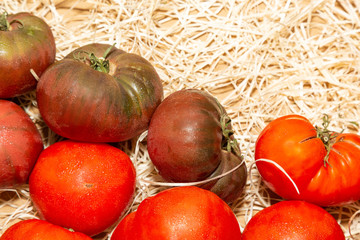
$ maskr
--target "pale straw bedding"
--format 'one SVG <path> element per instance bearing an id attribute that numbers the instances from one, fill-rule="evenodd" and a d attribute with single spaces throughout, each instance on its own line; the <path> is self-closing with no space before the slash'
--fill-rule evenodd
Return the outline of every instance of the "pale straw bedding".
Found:
<path id="1" fill-rule="evenodd" d="M 56 38 L 58 60 L 74 49 L 85 44 L 96 42 L 113 44 L 126 51 L 140 54 L 154 65 L 163 81 L 165 96 L 177 90 L 188 88 L 202 89 L 218 97 L 232 118 L 234 128 L 250 173 L 244 195 L 231 205 L 238 219 L 242 229 L 254 213 L 279 200 L 262 183 L 254 164 L 254 149 L 257 136 L 269 121 L 285 114 L 296 113 L 307 117 L 315 124 L 320 125 L 323 114 L 331 116 L 331 129 L 359 133 L 360 78 L 360 1 L 354 0 L 225 0 L 197 1 L 171 0 L 100 0 L 68 0 L 33 0 L 1 0 L 0 9 L 11 13 L 29 11 L 47 20 Z M 119 143 L 119 147 L 128 153 L 136 166 L 138 177 L 137 195 L 131 210 L 135 210 L 141 200 L 166 188 L 155 183 L 161 181 L 149 159 L 146 149 L 146 132 L 137 139 L 124 143 Z M 0 234 L 13 223 L 20 220 L 38 217 L 29 199 L 28 190 L 25 186 L 16 190 L 3 190 L 0 194 Z M 360 215 L 356 213 L 360 208 L 360 202 L 340 207 L 325 208 L 340 222 L 347 239 L 351 239 L 349 229 L 355 238 L 360 236 Z M 20 103 L 42 130 L 45 147 L 61 139 L 45 127 L 36 107 L 35 94 L 31 93 L 19 98 Z M 108 239 L 113 227 L 106 232 L 94 239 Z"/>

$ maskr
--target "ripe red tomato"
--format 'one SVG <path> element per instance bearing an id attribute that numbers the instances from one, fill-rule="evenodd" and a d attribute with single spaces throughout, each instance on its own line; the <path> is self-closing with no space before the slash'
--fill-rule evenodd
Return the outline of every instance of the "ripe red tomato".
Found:
<path id="1" fill-rule="evenodd" d="M 137 212 L 131 212 L 131 213 L 127 215 L 124 219 L 121 220 L 121 224 L 118 225 L 115 229 L 111 236 L 111 240 L 119 240 L 134 239 L 133 235 L 131 235 L 135 233 L 134 229 L 134 221 L 133 223 L 136 213 Z M 125 237 L 126 235 L 126 239 Z"/>
<path id="2" fill-rule="evenodd" d="M 151 116 L 163 97 L 163 89 L 161 81 L 156 71 L 148 61 L 137 55 L 128 53 L 106 44 L 89 44 L 75 50 L 63 59 L 50 66 L 40 78 L 37 88 L 37 99 L 40 112 L 45 122 L 53 131 L 62 136 L 75 140 L 91 142 L 114 142 L 125 141 L 138 135 L 147 129 Z M 100 59 L 96 60 L 94 56 L 99 58 L 105 56 L 104 60 Z"/>
<path id="3" fill-rule="evenodd" d="M 43 149 L 43 144 L 41 136 L 37 128 L 30 118 L 22 108 L 13 102 L 5 100 L 0 100 L 0 178 L 0 188 L 5 188 L 14 187 L 26 183 L 33 167 L 40 153 Z"/>
<path id="4" fill-rule="evenodd" d="M 84 143 L 67 140 L 67 141 L 58 142 L 45 149 L 41 154 L 30 176 L 29 184 L 30 196 L 42 219 L 46 220 L 54 224 L 73 229 L 91 236 L 103 231 L 117 221 L 132 201 L 135 189 L 135 169 L 129 157 L 119 149 L 107 144 L 93 143 Z"/>
<path id="5" fill-rule="evenodd" d="M 266 184 L 277 194 L 286 199 L 303 200 L 324 206 L 338 205 L 355 201 L 360 200 L 360 177 L 359 173 L 360 165 L 360 136 L 355 134 L 345 133 L 336 133 L 332 132 L 327 129 L 328 119 L 324 118 L 324 129 L 316 128 L 304 117 L 296 115 L 287 115 L 279 118 L 273 121 L 263 129 L 257 140 L 255 150 L 255 158 L 257 167 Z M 284 170 L 289 175 L 285 175 Z M 284 171 L 280 171 L 281 167 Z M 270 160 L 273 162 L 266 162 Z"/>
<path id="6" fill-rule="evenodd" d="M 241 239 L 241 233 L 239 225 L 235 216 L 230 207 L 215 194 L 207 190 L 196 187 L 177 187 L 163 191 L 152 197 L 150 197 L 141 202 L 136 212 L 132 213 L 122 220 L 115 230 L 111 240 L 170 240 L 181 240 L 185 239 L 190 240 L 230 240 Z"/>
<path id="7" fill-rule="evenodd" d="M 25 12 L 12 15 L 0 14 L 0 98 L 8 98 L 16 96 L 35 89 L 37 82 L 33 75 L 31 74 L 30 69 L 33 69 L 39 77 L 47 67 L 54 62 L 56 52 L 55 41 L 51 30 L 47 23 L 40 18 Z"/>
<path id="8" fill-rule="evenodd" d="M 285 201 L 274 204 L 262 210 L 253 216 L 247 224 L 243 232 L 242 240 L 316 240 L 345 240 L 344 234 L 341 228 L 335 219 L 324 209 L 316 205 L 302 201 L 295 201 Z"/>
<path id="9" fill-rule="evenodd" d="M 0 240 L 17 240 L 21 239 L 32 240 L 91 240 L 91 238 L 83 233 L 73 232 L 59 226 L 50 223 L 46 221 L 35 219 L 29 220 L 24 220 L 17 223 L 8 228 L 5 232 L 0 238 Z"/>
<path id="10" fill-rule="evenodd" d="M 230 120 L 225 110 L 217 100 L 216 98 L 203 91 L 195 89 L 184 89 L 173 93 L 166 98 L 158 107 L 155 111 L 151 120 L 147 137 L 147 147 L 150 158 L 159 173 L 165 180 L 177 182 L 189 182 L 200 181 L 209 178 L 215 177 L 226 172 L 239 165 L 241 165 L 238 169 L 225 177 L 219 179 L 208 184 L 200 186 L 206 189 L 210 189 L 227 202 L 232 202 L 241 194 L 246 182 L 247 174 L 247 169 L 245 163 L 242 163 L 239 147 L 234 138 Z"/>

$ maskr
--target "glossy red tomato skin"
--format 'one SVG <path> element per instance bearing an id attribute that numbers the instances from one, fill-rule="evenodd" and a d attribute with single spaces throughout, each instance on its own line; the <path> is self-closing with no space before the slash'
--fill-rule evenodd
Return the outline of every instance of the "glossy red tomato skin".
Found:
<path id="1" fill-rule="evenodd" d="M 29 220 L 24 220 L 17 223 L 8 228 L 5 232 L 0 238 L 0 240 L 19 240 L 23 239 L 32 240 L 91 240 L 91 238 L 84 234 L 76 232 L 72 232 L 66 229 L 56 225 L 54 225 L 46 221 L 37 219 L 33 219 Z"/>
<path id="2" fill-rule="evenodd" d="M 5 100 L 0 100 L 0 170 L 0 188 L 9 188 L 18 186 L 27 183 L 31 171 L 39 155 L 43 149 L 43 144 L 41 136 L 35 124 L 34 123 L 22 108 L 13 102 Z"/>
<path id="3" fill-rule="evenodd" d="M 272 205 L 260 211 L 252 217 L 245 227 L 242 237 L 243 240 L 314 240 L 345 240 L 344 233 L 339 225 L 332 215 L 322 208 L 316 205 L 302 201 L 293 200 L 295 201 L 283 201 Z"/>
<path id="4" fill-rule="evenodd" d="M 136 213 L 137 212 L 130 212 L 125 218 L 121 220 L 121 224 L 118 225 L 115 229 L 111 236 L 111 239 L 109 240 L 120 240 L 133 239 L 135 238 L 131 235 L 135 233 L 133 228 L 135 227 L 134 220 Z"/>
<path id="5" fill-rule="evenodd" d="M 138 135 L 147 129 L 152 115 L 155 109 L 162 100 L 163 96 L 163 89 L 161 81 L 154 67 L 147 61 L 138 55 L 127 53 L 114 47 L 106 57 L 109 62 L 110 72 L 106 73 L 95 70 L 87 64 L 75 59 L 77 57 L 87 57 L 84 52 L 93 53 L 98 57 L 102 57 L 111 46 L 106 44 L 89 44 L 75 50 L 62 60 L 50 66 L 40 78 L 37 88 L 37 99 L 40 112 L 46 124 L 56 133 L 70 139 L 91 142 L 114 142 L 125 141 Z"/>
<path id="6" fill-rule="evenodd" d="M 215 98 L 203 91 L 195 89 L 184 89 L 173 93 L 166 98 L 157 108 L 151 120 L 148 132 L 147 148 L 151 160 L 163 178 L 169 181 L 180 182 L 189 182 L 202 180 L 209 176 L 216 168 L 220 164 L 221 146 L 223 136 L 220 121 L 221 113 L 225 111 L 221 105 L 217 103 Z"/>
<path id="7" fill-rule="evenodd" d="M 123 220 L 126 226 L 122 226 L 123 222 L 120 222 L 117 228 L 121 228 L 124 235 L 120 238 L 113 237 L 112 240 L 117 240 L 121 239 L 128 240 L 148 240 L 152 239 L 163 240 L 179 240 L 183 239 L 192 240 L 234 240 L 241 239 L 241 233 L 239 225 L 235 216 L 230 207 L 215 194 L 207 190 L 196 187 L 178 187 L 163 191 L 152 197 L 145 199 L 139 206 L 136 213 Z"/>
<path id="8" fill-rule="evenodd" d="M 333 145 L 329 156 L 328 163 L 324 163 L 326 152 L 325 146 L 319 138 L 316 138 L 316 132 L 315 128 L 306 118 L 296 115 L 289 115 L 278 118 L 265 127 L 257 139 L 255 150 L 255 158 L 257 167 L 266 184 L 276 193 L 285 199 L 304 200 L 319 205 L 324 206 L 339 205 L 355 201 L 360 199 L 360 177 L 357 171 L 360 167 L 360 136 L 353 134 L 338 134 L 338 141 Z M 273 161 L 280 165 L 294 182 L 298 188 L 299 194 L 296 190 L 294 186 L 290 181 L 274 164 L 261 161 L 261 159 L 268 159 Z"/>
<path id="9" fill-rule="evenodd" d="M 90 236 L 97 234 L 103 231 L 113 224 L 121 216 L 133 199 L 135 188 L 135 169 L 130 159 L 125 153 L 118 149 L 107 144 L 95 143 L 83 143 L 68 140 L 56 143 L 45 149 L 40 156 L 30 176 L 29 184 L 30 196 L 41 218 L 54 224 L 73 229 L 78 232 L 84 233 Z"/>
<path id="10" fill-rule="evenodd" d="M 8 23 L 16 21 L 10 25 L 10 29 L 7 31 L 0 31 L 0 98 L 10 98 L 27 92 L 31 90 L 35 89 L 37 82 L 34 76 L 29 72 L 32 68 L 39 77 L 47 67 L 55 61 L 56 48 L 55 44 L 55 40 L 53 35 L 51 29 L 45 21 L 38 17 L 30 13 L 22 12 L 7 16 Z"/>

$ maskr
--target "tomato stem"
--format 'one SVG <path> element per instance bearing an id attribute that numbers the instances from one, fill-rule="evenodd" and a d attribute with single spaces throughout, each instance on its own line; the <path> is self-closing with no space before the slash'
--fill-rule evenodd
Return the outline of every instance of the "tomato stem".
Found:
<path id="1" fill-rule="evenodd" d="M 4 13 L 0 15 L 0 31 L 8 31 L 10 27 L 10 25 L 7 19 L 8 14 L 6 13 L 8 12 L 4 12 Z"/>
<path id="2" fill-rule="evenodd" d="M 8 14 L 7 12 L 2 13 L 4 14 L 0 14 L 0 31 L 10 31 L 10 25 L 14 23 L 18 23 L 20 24 L 19 28 L 23 28 L 24 26 L 23 22 L 17 19 L 15 19 L 10 22 L 7 20 Z"/>
<path id="3" fill-rule="evenodd" d="M 231 128 L 231 120 L 229 116 L 225 113 L 223 112 L 220 118 L 220 122 L 222 130 L 223 135 L 222 148 L 223 149 L 229 152 L 231 152 L 242 159 L 243 159 L 237 140 L 234 137 L 234 132 Z"/>
<path id="4" fill-rule="evenodd" d="M 114 44 L 107 49 L 106 50 L 103 56 L 99 58 L 93 53 L 89 53 L 85 51 L 80 51 L 78 52 L 79 56 L 75 56 L 74 54 L 74 59 L 78 60 L 79 61 L 86 62 L 88 59 L 90 62 L 90 67 L 97 71 L 105 73 L 109 73 L 110 69 L 109 62 L 110 61 L 106 59 L 111 50 L 115 44 Z M 81 54 L 84 53 L 88 55 L 87 57 L 81 57 L 80 54 Z"/>
<path id="5" fill-rule="evenodd" d="M 220 102 L 219 102 L 217 98 L 214 98 L 219 108 L 221 113 L 220 116 L 220 124 L 222 131 L 223 138 L 222 141 L 222 149 L 233 153 L 241 159 L 243 159 L 237 140 L 234 137 L 234 132 L 231 127 L 231 118 L 228 116 Z"/>
<path id="6" fill-rule="evenodd" d="M 109 71 L 109 61 L 102 57 L 100 58 L 96 57 L 94 53 L 90 53 L 89 56 L 90 63 L 90 67 L 94 69 L 95 70 L 106 73 L 110 72 Z"/>
<path id="7" fill-rule="evenodd" d="M 339 134 L 333 131 L 329 131 L 328 127 L 330 123 L 329 117 L 326 113 L 323 118 L 322 128 L 316 126 L 315 128 L 317 133 L 317 138 L 321 139 L 324 144 L 326 151 L 327 152 L 325 157 L 324 158 L 324 168 L 327 165 L 331 166 L 328 160 L 329 160 L 329 156 L 332 146 L 335 142 L 335 140 Z"/>

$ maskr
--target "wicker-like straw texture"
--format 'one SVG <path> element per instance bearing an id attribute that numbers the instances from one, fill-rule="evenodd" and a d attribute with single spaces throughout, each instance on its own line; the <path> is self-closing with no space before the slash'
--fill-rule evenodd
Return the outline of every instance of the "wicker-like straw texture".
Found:
<path id="1" fill-rule="evenodd" d="M 231 205 L 242 229 L 254 213 L 280 200 L 272 194 L 262 182 L 254 164 L 254 149 L 257 136 L 269 121 L 286 114 L 295 113 L 307 117 L 312 123 L 320 125 L 324 114 L 328 114 L 332 120 L 330 126 L 333 130 L 358 133 L 360 116 L 360 1 L 354 0 L 211 0 L 207 1 L 189 0 L 63 0 L 1 0 L 0 9 L 12 13 L 27 11 L 45 19 L 52 29 L 56 40 L 58 60 L 77 47 L 93 42 L 108 43 L 126 51 L 139 54 L 151 62 L 157 70 L 163 82 L 165 96 L 177 90 L 188 88 L 202 89 L 216 96 L 224 106 L 232 119 L 233 126 L 250 174 L 243 196 Z M 161 181 L 149 159 L 146 149 L 146 132 L 136 140 L 118 144 L 133 160 L 138 176 L 138 187 L 134 204 L 130 210 L 134 210 L 143 199 L 156 193 L 167 187 L 149 183 L 149 181 Z M 13 223 L 20 220 L 38 217 L 29 198 L 28 187 L 13 190 L 1 190 L 0 195 L 0 234 Z M 360 216 L 356 213 L 360 208 L 360 202 L 344 206 L 326 208 L 341 224 L 347 239 L 351 239 L 349 229 L 355 238 L 360 232 Z M 21 105 L 42 130 L 45 147 L 61 139 L 46 128 L 36 107 L 35 92 L 17 98 Z M 112 228 L 94 239 L 108 239 Z"/>

